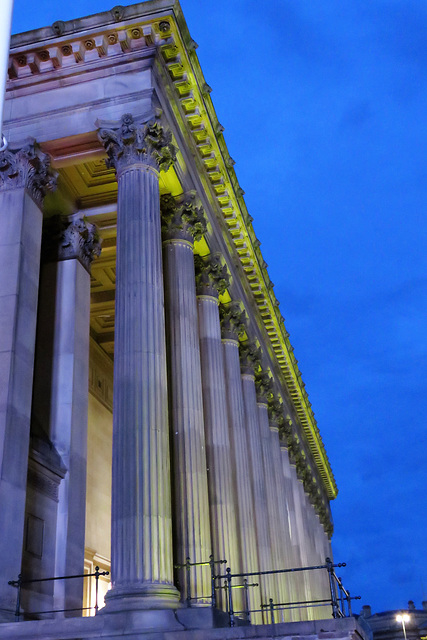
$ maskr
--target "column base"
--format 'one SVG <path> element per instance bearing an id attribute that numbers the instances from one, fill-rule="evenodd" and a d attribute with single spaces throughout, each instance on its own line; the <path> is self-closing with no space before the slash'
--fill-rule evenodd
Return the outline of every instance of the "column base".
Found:
<path id="1" fill-rule="evenodd" d="M 103 613 L 111 613 L 127 611 L 137 611 L 167 609 L 177 609 L 182 606 L 179 601 L 180 595 L 177 589 L 171 584 L 150 583 L 142 584 L 113 587 L 105 596 L 105 606 L 102 610 Z"/>
<path id="2" fill-rule="evenodd" d="M 187 629 L 207 629 L 229 627 L 229 617 L 227 613 L 210 606 L 194 606 L 182 608 L 176 611 L 176 619 Z"/>

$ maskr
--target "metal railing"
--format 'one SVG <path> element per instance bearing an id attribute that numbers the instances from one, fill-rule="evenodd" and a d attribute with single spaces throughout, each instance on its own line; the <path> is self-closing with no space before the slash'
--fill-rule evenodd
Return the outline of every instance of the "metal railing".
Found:
<path id="1" fill-rule="evenodd" d="M 78 611 L 95 610 L 95 614 L 98 612 L 99 606 L 98 602 L 99 598 L 99 577 L 109 575 L 109 571 L 100 571 L 97 565 L 94 573 L 63 576 L 34 579 L 24 579 L 20 573 L 17 580 L 12 580 L 8 582 L 9 585 L 17 588 L 17 596 L 15 612 L 15 621 L 19 622 L 21 615 L 21 595 L 22 585 L 26 585 L 36 583 L 43 583 L 52 581 L 95 577 L 95 607 L 85 607 L 62 609 L 55 609 L 43 611 L 27 612 L 26 610 L 25 614 L 30 616 Z"/>
<path id="2" fill-rule="evenodd" d="M 350 592 L 343 587 L 341 579 L 336 576 L 334 568 L 346 567 L 346 563 L 339 563 L 335 564 L 327 557 L 324 565 L 318 565 L 306 567 L 299 567 L 287 569 L 232 574 L 230 568 L 228 567 L 225 574 L 216 576 L 216 580 L 225 580 L 227 596 L 227 608 L 230 627 L 236 626 L 236 617 L 240 614 L 245 614 L 250 617 L 250 613 L 261 613 L 270 612 L 270 619 L 273 624 L 276 622 L 275 612 L 285 610 L 300 608 L 312 608 L 317 607 L 330 606 L 332 610 L 332 618 L 339 618 L 351 616 L 351 599 L 360 599 L 360 596 L 354 597 L 350 596 Z M 327 570 L 330 589 L 330 598 L 318 600 L 309 600 L 293 602 L 275 603 L 271 597 L 267 603 L 261 603 L 260 609 L 250 609 L 246 604 L 246 610 L 242 611 L 234 611 L 233 590 L 237 585 L 232 584 L 233 579 L 237 579 L 253 577 L 310 571 L 316 570 Z M 337 588 L 340 591 L 338 596 Z M 347 613 L 345 606 L 347 603 Z"/>
<path id="3" fill-rule="evenodd" d="M 187 573 L 186 586 L 186 592 L 187 590 L 186 598 L 187 606 L 191 608 L 191 602 L 195 600 L 206 599 L 211 599 L 211 607 L 216 608 L 216 584 L 215 565 L 219 564 L 219 565 L 228 563 L 226 559 L 222 560 L 215 560 L 212 554 L 209 557 L 209 561 L 205 562 L 191 562 L 190 557 L 186 557 L 186 564 L 178 564 L 174 565 L 174 569 L 181 569 L 185 568 Z M 208 595 L 199 595 L 191 596 L 191 568 L 196 566 L 209 566 L 211 574 L 211 593 Z"/>

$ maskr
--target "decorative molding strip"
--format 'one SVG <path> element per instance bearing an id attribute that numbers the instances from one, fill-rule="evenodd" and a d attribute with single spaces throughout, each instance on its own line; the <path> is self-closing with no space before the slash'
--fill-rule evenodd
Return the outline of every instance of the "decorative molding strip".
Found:
<path id="1" fill-rule="evenodd" d="M 93 339 L 90 340 L 89 361 L 89 392 L 106 407 L 109 411 L 113 411 L 113 362 L 97 344 Z"/>

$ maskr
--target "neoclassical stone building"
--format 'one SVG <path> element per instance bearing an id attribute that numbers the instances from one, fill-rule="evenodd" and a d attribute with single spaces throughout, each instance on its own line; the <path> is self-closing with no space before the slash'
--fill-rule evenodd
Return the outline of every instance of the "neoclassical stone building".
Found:
<path id="1" fill-rule="evenodd" d="M 102 597 L 109 587 L 104 618 L 117 612 L 157 611 L 167 627 L 167 611 L 183 610 L 190 591 L 193 609 L 208 610 L 211 587 L 209 567 L 198 564 L 189 571 L 175 566 L 223 559 L 234 574 L 322 564 L 331 551 L 332 523 L 329 502 L 337 496 L 336 485 L 251 221 L 197 55 L 178 2 L 153 0 L 14 36 L 12 41 L 5 111 L 5 133 L 10 146 L 0 157 L 0 342 L 0 514 L 0 620 L 14 620 L 16 591 L 7 581 L 91 573 L 96 565 L 112 573 L 99 585 Z M 45 617 L 36 612 L 94 606 L 93 583 L 88 579 L 22 584 L 21 619 Z M 327 599 L 327 575 L 321 571 L 265 575 L 249 593 L 250 608 L 259 608 L 260 604 Z M 330 610 L 309 608 L 287 611 L 284 620 L 330 617 Z M 244 609 L 242 590 L 235 592 L 236 609 Z M 219 589 L 216 603 L 225 609 L 224 592 Z"/>

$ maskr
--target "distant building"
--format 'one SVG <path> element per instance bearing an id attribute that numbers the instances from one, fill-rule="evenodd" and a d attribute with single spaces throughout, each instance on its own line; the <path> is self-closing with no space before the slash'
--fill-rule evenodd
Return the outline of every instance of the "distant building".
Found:
<path id="1" fill-rule="evenodd" d="M 373 634 L 373 640 L 404 640 L 406 635 L 407 640 L 418 640 L 427 636 L 427 601 L 422 601 L 422 609 L 416 609 L 415 605 L 413 601 L 409 601 L 406 609 L 393 610 L 373 614 L 369 605 L 363 606 L 360 618 L 367 623 L 372 630 Z M 402 622 L 397 620 L 397 616 L 403 616 L 405 613 L 410 620 L 404 621 L 405 631 L 403 628 Z"/>

